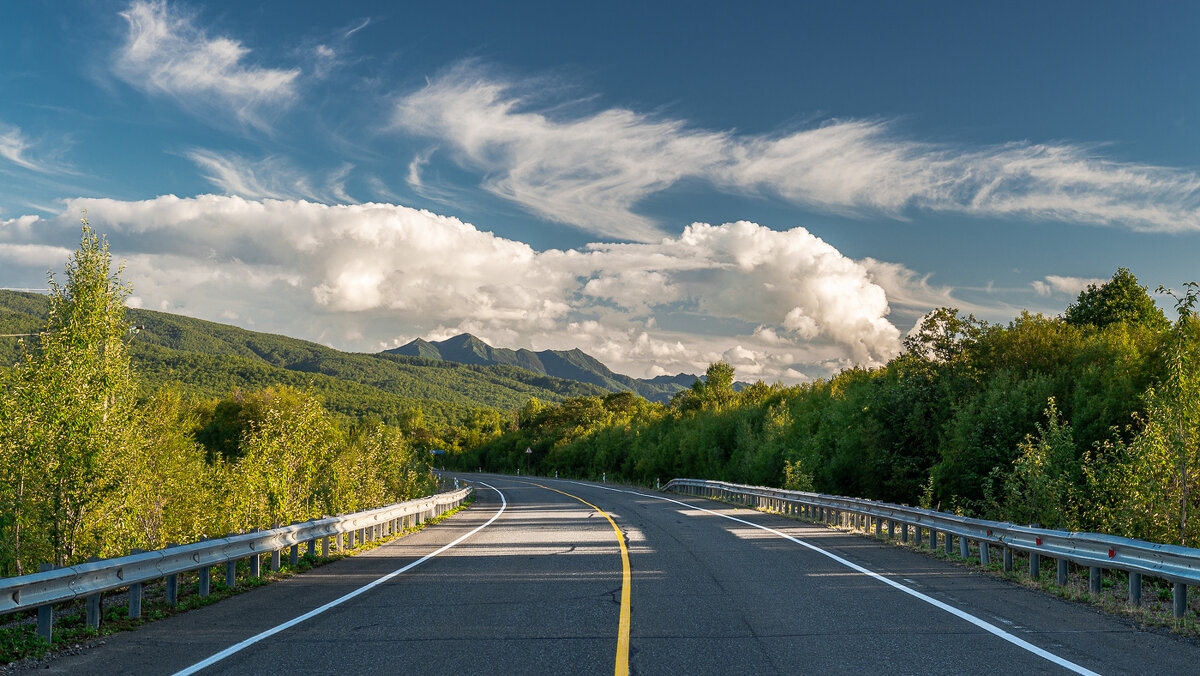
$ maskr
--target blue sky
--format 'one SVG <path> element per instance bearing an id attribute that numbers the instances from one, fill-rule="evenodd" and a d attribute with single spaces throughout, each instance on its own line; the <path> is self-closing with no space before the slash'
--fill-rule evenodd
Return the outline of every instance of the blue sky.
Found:
<path id="1" fill-rule="evenodd" d="M 1199 7 L 1192 3 L 772 3 L 546 3 L 110 2 L 19 2 L 5 8 L 0 32 L 0 287 L 39 288 L 74 246 L 81 212 L 108 237 L 134 288 L 132 303 L 366 351 L 468 331 L 504 347 L 583 348 L 621 371 L 640 376 L 699 370 L 718 357 L 731 361 L 741 377 L 796 382 L 892 357 L 912 323 L 934 306 L 951 305 L 998 322 L 1024 309 L 1056 315 L 1087 285 L 1126 265 L 1150 288 L 1199 279 L 1200 159 Z"/>

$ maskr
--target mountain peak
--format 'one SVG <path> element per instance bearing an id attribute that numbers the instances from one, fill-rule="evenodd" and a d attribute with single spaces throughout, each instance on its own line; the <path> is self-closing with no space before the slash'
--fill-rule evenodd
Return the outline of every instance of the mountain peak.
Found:
<path id="1" fill-rule="evenodd" d="M 513 350 L 505 348 L 494 348 L 470 333 L 463 333 L 441 341 L 415 340 L 404 346 L 385 351 L 388 353 L 423 357 L 466 364 L 481 365 L 499 364 L 519 367 L 538 374 L 596 385 L 612 392 L 632 391 L 651 400 L 665 402 L 677 391 L 689 387 L 696 377 L 683 374 L 670 378 L 638 379 L 615 373 L 597 359 L 578 348 L 567 350 L 546 350 L 535 352 L 527 349 Z"/>

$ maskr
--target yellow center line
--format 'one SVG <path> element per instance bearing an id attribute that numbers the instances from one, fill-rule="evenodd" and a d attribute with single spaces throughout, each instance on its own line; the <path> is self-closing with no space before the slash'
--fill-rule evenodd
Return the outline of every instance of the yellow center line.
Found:
<path id="1" fill-rule="evenodd" d="M 606 512 L 595 505 L 575 495 L 539 484 L 530 482 L 524 482 L 538 487 L 568 496 L 592 508 L 605 517 L 609 522 L 616 534 L 620 549 L 623 567 L 622 586 L 617 648 L 615 664 L 615 676 L 627 676 L 629 672 L 629 651 L 631 616 L 631 568 L 624 535 L 613 519 Z"/>

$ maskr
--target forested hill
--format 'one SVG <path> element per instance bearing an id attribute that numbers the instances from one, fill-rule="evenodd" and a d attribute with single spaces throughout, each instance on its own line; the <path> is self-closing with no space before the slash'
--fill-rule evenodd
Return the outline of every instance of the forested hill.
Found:
<path id="1" fill-rule="evenodd" d="M 598 360 L 578 349 L 533 351 L 526 349 L 494 348 L 471 334 L 465 333 L 442 341 L 428 341 L 417 339 L 403 346 L 385 351 L 386 354 L 413 356 L 472 365 L 507 365 L 516 366 L 539 374 L 593 384 L 611 392 L 631 391 L 649 400 L 665 403 L 676 393 L 691 386 L 697 379 L 696 375 L 682 373 L 674 376 L 661 376 L 651 379 L 639 379 L 615 373 Z"/>
<path id="2" fill-rule="evenodd" d="M 391 354 L 348 353 L 303 340 L 258 332 L 168 313 L 130 308 L 127 313 L 130 324 L 145 326 L 129 339 L 134 366 L 149 392 L 167 383 L 179 383 L 185 391 L 208 397 L 226 396 L 232 388 L 254 389 L 280 383 L 300 387 L 311 384 L 331 410 L 354 417 L 372 413 L 392 422 L 418 407 L 429 422 L 458 422 L 479 408 L 516 409 L 533 397 L 543 401 L 558 402 L 568 398 L 606 393 L 597 386 L 539 374 L 512 365 L 474 365 Z M 34 333 L 45 325 L 50 299 L 40 294 L 0 290 L 0 334 Z M 0 338 L 0 364 L 13 364 L 21 350 L 16 338 Z"/>

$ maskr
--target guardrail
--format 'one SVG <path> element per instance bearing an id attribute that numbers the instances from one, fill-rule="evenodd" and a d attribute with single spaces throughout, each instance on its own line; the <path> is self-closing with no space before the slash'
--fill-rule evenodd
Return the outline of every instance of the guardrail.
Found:
<path id="1" fill-rule="evenodd" d="M 1154 543 L 1103 534 L 1060 531 L 964 517 L 936 511 L 862 499 L 693 479 L 673 479 L 662 490 L 723 500 L 752 507 L 769 509 L 818 521 L 869 530 L 873 526 L 876 535 L 892 538 L 898 528 L 902 542 L 908 542 L 911 527 L 915 544 L 921 545 L 926 532 L 931 550 L 937 547 L 940 532 L 946 554 L 953 554 L 952 538 L 959 538 L 959 556 L 971 559 L 971 541 L 977 543 L 980 563 L 990 565 L 990 546 L 1002 547 L 1004 570 L 1012 570 L 1012 551 L 1028 552 L 1030 577 L 1039 578 L 1042 557 L 1056 559 L 1058 584 L 1067 585 L 1068 562 L 1089 568 L 1089 590 L 1100 593 L 1104 569 L 1129 572 L 1129 604 L 1140 606 L 1143 574 L 1173 582 L 1174 617 L 1183 617 L 1187 608 L 1187 585 L 1200 585 L 1200 549 Z"/>
<path id="2" fill-rule="evenodd" d="M 53 605 L 81 598 L 87 598 L 86 619 L 89 626 L 99 627 L 101 594 L 121 588 L 129 588 L 129 617 L 140 617 L 143 583 L 165 578 L 167 603 L 175 605 L 178 599 L 178 577 L 181 572 L 199 571 L 198 592 L 201 597 L 209 596 L 213 567 L 225 565 L 225 584 L 232 586 L 236 583 L 236 563 L 244 558 L 249 560 L 251 577 L 261 576 L 261 555 L 271 554 L 271 570 L 281 569 L 281 551 L 290 547 L 290 565 L 298 565 L 301 543 L 307 543 L 308 553 L 316 554 L 319 541 L 322 556 L 327 556 L 332 542 L 336 549 L 350 549 L 422 523 L 462 504 L 474 489 L 466 487 L 453 491 L 373 509 L 266 530 L 230 536 L 54 569 L 47 565 L 38 573 L 0 579 L 0 615 L 38 608 L 38 634 L 49 642 L 53 628 Z"/>

